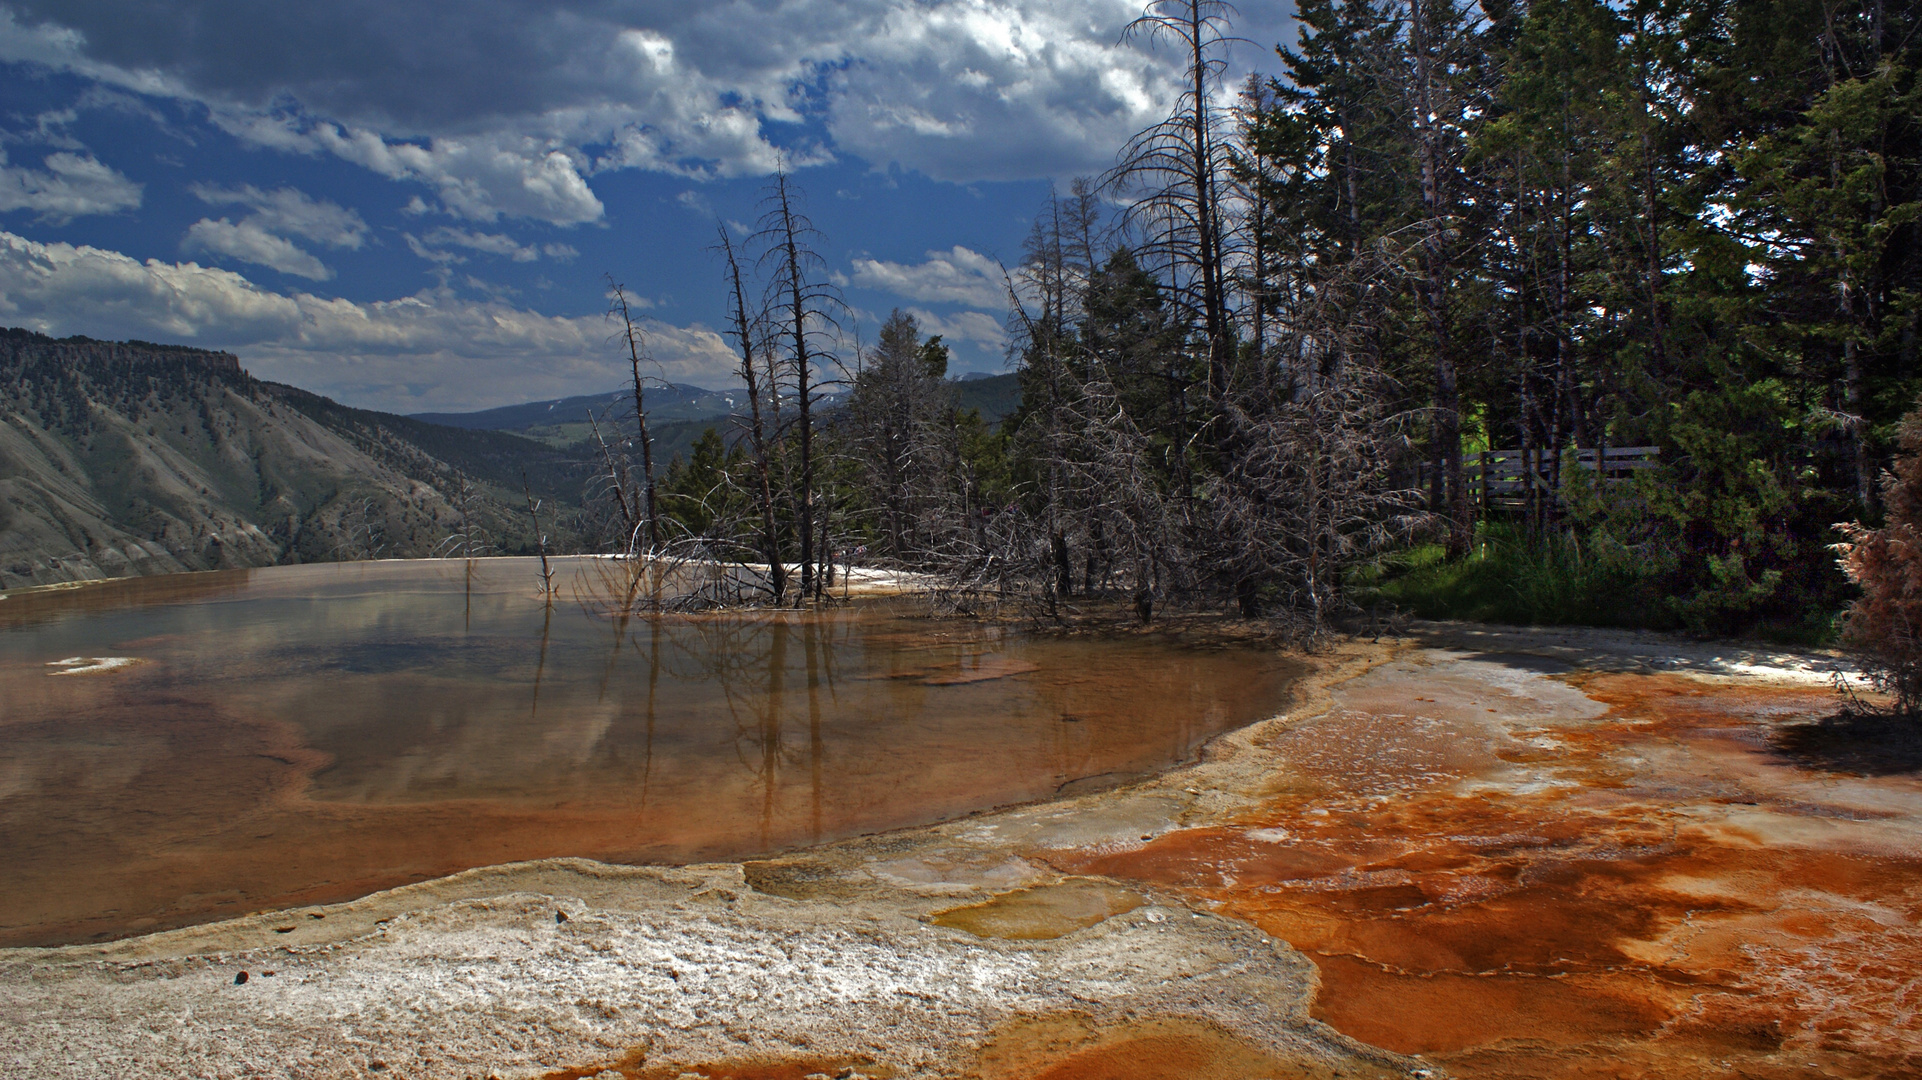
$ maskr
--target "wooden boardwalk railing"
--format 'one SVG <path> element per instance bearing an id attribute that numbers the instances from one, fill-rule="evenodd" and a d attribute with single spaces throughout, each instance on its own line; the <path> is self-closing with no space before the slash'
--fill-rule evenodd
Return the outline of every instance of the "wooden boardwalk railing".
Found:
<path id="1" fill-rule="evenodd" d="M 1637 471 L 1659 466 L 1660 448 L 1653 446 L 1574 449 L 1558 452 L 1542 449 L 1498 449 L 1464 455 L 1463 467 L 1469 491 L 1482 510 L 1501 508 L 1517 509 L 1526 506 L 1530 487 L 1547 497 L 1557 495 L 1556 477 L 1571 467 L 1595 471 L 1600 460 L 1601 478 L 1605 483 L 1633 478 Z M 1424 462 L 1418 470 L 1418 485 L 1425 489 L 1433 466 Z"/>

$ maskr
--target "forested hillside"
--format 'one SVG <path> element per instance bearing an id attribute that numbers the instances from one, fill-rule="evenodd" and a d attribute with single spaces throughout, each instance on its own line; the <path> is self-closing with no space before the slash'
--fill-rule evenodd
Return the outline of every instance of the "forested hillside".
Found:
<path id="1" fill-rule="evenodd" d="M 523 468 L 539 495 L 577 503 L 582 474 L 572 461 L 538 444 L 500 433 L 462 431 L 349 408 L 305 392 L 252 379 L 230 354 L 137 342 L 113 343 L 77 338 L 55 340 L 20 329 L 0 333 L 0 587 L 125 575 L 305 561 L 426 555 L 455 546 L 478 553 L 520 549 L 531 543 L 519 488 Z"/>

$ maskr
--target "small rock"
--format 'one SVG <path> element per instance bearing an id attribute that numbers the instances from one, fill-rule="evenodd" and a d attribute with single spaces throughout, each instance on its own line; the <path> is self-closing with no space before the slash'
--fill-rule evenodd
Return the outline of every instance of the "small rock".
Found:
<path id="1" fill-rule="evenodd" d="M 246 971 L 241 971 L 236 976 L 234 980 L 235 985 L 243 985 L 248 982 L 249 976 Z"/>
<path id="2" fill-rule="evenodd" d="M 556 911 L 555 918 L 556 923 L 559 924 L 565 923 L 569 921 L 569 917 L 562 911 Z"/>

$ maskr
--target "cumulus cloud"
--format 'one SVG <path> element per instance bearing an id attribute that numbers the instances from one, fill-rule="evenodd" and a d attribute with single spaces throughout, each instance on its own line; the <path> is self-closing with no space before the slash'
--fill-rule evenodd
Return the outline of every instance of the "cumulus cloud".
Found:
<path id="1" fill-rule="evenodd" d="M 1110 164 L 1116 148 L 1178 94 L 1178 68 L 1169 56 L 1117 43 L 1120 29 L 1141 9 L 1137 0 L 1090 0 L 1075 4 L 1003 0 L 960 0 L 932 5 L 890 5 L 876 15 L 858 52 L 834 70 L 826 106 L 829 130 L 837 146 L 874 163 L 896 162 L 938 178 L 957 180 L 1025 178 L 1097 171 Z"/>
<path id="2" fill-rule="evenodd" d="M 303 154 L 331 153 L 390 179 L 419 182 L 435 188 L 443 211 L 468 220 L 491 222 L 506 214 L 565 226 L 597 221 L 604 215 L 604 207 L 579 172 L 585 157 L 556 147 L 554 139 L 504 131 L 458 137 L 428 138 L 412 141 L 391 138 L 372 129 L 315 120 L 299 110 L 252 111 L 229 106 L 213 110 L 213 121 L 235 136 L 262 146 Z M 423 200 L 408 206 L 420 214 L 434 209 Z"/>
<path id="3" fill-rule="evenodd" d="M 317 200 L 291 187 L 265 192 L 251 185 L 230 189 L 199 183 L 190 189 L 202 201 L 216 206 L 241 204 L 255 211 L 236 223 L 226 217 L 201 219 L 190 226 L 181 246 L 187 252 L 209 252 L 316 281 L 332 279 L 334 271 L 289 239 L 289 234 L 337 248 L 359 249 L 369 229 L 358 213 L 327 200 Z"/>
<path id="4" fill-rule="evenodd" d="M 70 71 L 143 93 L 198 101 L 227 129 L 258 144 L 340 156 L 379 173 L 429 186 L 445 213 L 479 222 L 510 215 L 565 225 L 599 220 L 604 211 L 586 178 L 605 169 L 640 168 L 699 178 L 766 174 L 782 159 L 794 168 L 850 152 L 879 167 L 894 163 L 947 181 L 1056 177 L 1103 168 L 1123 139 L 1157 116 L 1179 90 L 1180 55 L 1118 38 L 1141 0 L 638 0 L 564 0 L 533 6 L 486 0 L 462 7 L 399 4 L 370 19 L 362 5 L 330 0 L 293 5 L 215 5 L 213 0 L 12 0 L 0 14 L 0 59 Z M 1280 39 L 1287 25 L 1279 5 L 1252 11 L 1239 28 L 1256 41 L 1251 60 Z"/>
<path id="5" fill-rule="evenodd" d="M 201 251 L 267 267 L 285 273 L 317 281 L 330 279 L 334 273 L 317 258 L 286 239 L 268 231 L 253 219 L 244 219 L 237 224 L 223 218 L 216 220 L 203 218 L 190 226 L 182 245 L 188 252 Z"/>
<path id="6" fill-rule="evenodd" d="M 31 209 L 44 220 L 63 223 L 79 216 L 115 213 L 140 207 L 144 188 L 91 156 L 62 151 L 47 155 L 40 169 L 9 165 L 4 149 L 0 149 L 0 212 Z"/>
<path id="7" fill-rule="evenodd" d="M 251 185 L 230 189 L 208 184 L 195 184 L 191 189 L 198 199 L 211 205 L 245 205 L 253 210 L 251 220 L 263 230 L 280 235 L 295 235 L 336 248 L 360 249 L 369 228 L 357 212 L 327 200 L 317 200 L 296 189 L 284 187 L 271 191 L 263 191 Z"/>
<path id="8" fill-rule="evenodd" d="M 958 244 L 948 252 L 928 251 L 924 262 L 913 265 L 869 259 L 853 259 L 852 283 L 860 286 L 887 292 L 910 299 L 928 302 L 964 304 L 979 307 L 1005 307 L 1006 296 L 1001 267 L 996 261 Z"/>
<path id="9" fill-rule="evenodd" d="M 267 289 L 232 271 L 191 263 L 141 262 L 119 252 L 62 243 L 43 244 L 0 231 L 0 320 L 50 334 L 174 341 L 236 351 L 255 374 L 301 386 L 357 405 L 403 412 L 474 409 L 568 394 L 599 392 L 621 384 L 623 368 L 610 325 L 601 316 L 553 316 L 499 302 L 476 302 L 439 290 L 371 304 Z M 648 319 L 644 325 L 662 376 L 677 382 L 723 386 L 735 362 L 720 334 L 700 325 L 681 327 Z"/>
<path id="10" fill-rule="evenodd" d="M 489 254 L 504 256 L 516 262 L 533 262 L 544 256 L 559 261 L 570 261 L 579 255 L 579 250 L 567 244 L 549 243 L 542 245 L 522 244 L 505 235 L 482 233 L 460 228 L 443 226 L 435 229 L 418 238 L 410 234 L 403 234 L 416 256 L 443 264 L 463 262 L 464 258 L 445 249 L 458 247 Z"/>
<path id="11" fill-rule="evenodd" d="M 909 308 L 909 313 L 914 316 L 924 334 L 939 335 L 949 344 L 968 343 L 989 351 L 1000 351 L 1006 346 L 1007 336 L 1001 321 L 994 316 L 978 311 L 963 311 L 947 315 L 938 315 L 920 308 Z"/>

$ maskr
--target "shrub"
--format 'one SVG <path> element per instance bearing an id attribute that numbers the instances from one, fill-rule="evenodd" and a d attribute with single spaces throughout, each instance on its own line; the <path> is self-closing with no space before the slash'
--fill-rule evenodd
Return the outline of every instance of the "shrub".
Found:
<path id="1" fill-rule="evenodd" d="M 1574 624 L 1641 627 L 1662 614 L 1649 559 L 1607 537 L 1584 539 L 1572 533 L 1531 539 L 1510 525 L 1485 522 L 1467 559 L 1448 562 L 1440 545 L 1424 545 L 1396 555 L 1371 572 L 1358 573 L 1351 583 L 1356 601 L 1366 608 L 1383 600 L 1414 616 L 1535 625 Z"/>
<path id="2" fill-rule="evenodd" d="M 1887 518 L 1882 528 L 1869 529 L 1857 521 L 1836 526 L 1849 539 L 1836 546 L 1844 573 L 1862 589 L 1862 596 L 1848 609 L 1843 622 L 1843 644 L 1856 656 L 1876 689 L 1895 695 L 1897 711 L 1912 713 L 1922 709 L 1922 402 L 1904 418 L 1899 430 L 1900 454 L 1880 484 Z"/>

